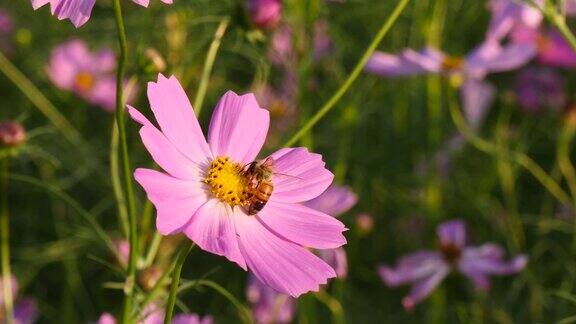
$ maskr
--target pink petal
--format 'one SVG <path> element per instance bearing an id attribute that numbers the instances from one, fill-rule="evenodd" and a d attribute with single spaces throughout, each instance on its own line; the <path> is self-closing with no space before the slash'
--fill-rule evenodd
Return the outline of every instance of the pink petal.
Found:
<path id="1" fill-rule="evenodd" d="M 318 250 L 317 254 L 332 267 L 335 269 L 338 278 L 343 279 L 347 277 L 348 268 L 347 255 L 345 250 L 342 247 L 334 249 L 326 250 Z"/>
<path id="2" fill-rule="evenodd" d="M 212 156 L 193 109 L 184 90 L 176 78 L 172 76 L 168 79 L 159 73 L 157 83 L 151 82 L 148 83 L 148 96 L 152 110 L 164 135 L 173 143 L 176 148 L 189 159 L 197 163 L 205 163 L 207 158 Z"/>
<path id="3" fill-rule="evenodd" d="M 398 261 L 395 267 L 383 266 L 379 267 L 379 274 L 387 286 L 392 287 L 396 287 L 401 285 L 413 283 L 431 275 L 439 268 L 443 267 L 445 263 L 440 254 L 436 252 L 424 251 L 419 251 L 403 257 Z"/>
<path id="4" fill-rule="evenodd" d="M 322 212 L 335 217 L 348 211 L 357 203 L 357 197 L 351 189 L 345 186 L 340 186 L 332 184 L 330 187 L 319 196 L 303 204 L 308 207 Z"/>
<path id="5" fill-rule="evenodd" d="M 246 164 L 254 161 L 265 141 L 269 126 L 269 113 L 267 110 L 260 108 L 253 94 L 248 94 L 240 96 L 229 90 L 220 100 L 216 107 L 212 117 L 209 129 L 208 141 L 214 156 L 227 156 L 231 158 L 236 162 Z"/>
<path id="6" fill-rule="evenodd" d="M 177 178 L 191 180 L 201 180 L 203 173 L 199 166 L 185 156 L 154 126 L 135 108 L 128 106 L 128 111 L 132 118 L 143 125 L 140 131 L 140 135 L 144 144 L 156 163 L 171 175 Z"/>
<path id="7" fill-rule="evenodd" d="M 149 4 L 149 0 L 131 0 L 135 3 L 142 6 L 147 8 Z"/>
<path id="8" fill-rule="evenodd" d="M 45 5 L 49 3 L 51 3 L 55 1 L 53 0 L 31 0 L 31 3 L 34 10 L 36 10 Z M 52 4 L 51 5 L 52 7 Z"/>
<path id="9" fill-rule="evenodd" d="M 95 70 L 102 72 L 100 73 L 107 72 L 114 72 L 116 65 L 116 56 L 112 50 L 107 48 L 100 51 L 94 55 L 93 59 L 93 63 L 95 67 Z"/>
<path id="10" fill-rule="evenodd" d="M 241 251 L 245 258 L 249 268 L 259 280 L 277 291 L 296 297 L 310 291 L 318 291 L 321 284 L 326 284 L 328 279 L 336 276 L 334 270 L 326 263 L 306 249 L 298 245 L 280 238 L 265 228 L 256 217 L 250 217 L 238 212 L 235 216 L 237 233 Z"/>
<path id="11" fill-rule="evenodd" d="M 101 107 L 105 110 L 109 112 L 114 112 L 116 105 L 116 81 L 114 75 L 110 75 L 105 77 L 102 77 L 96 80 L 94 85 L 90 92 L 86 95 L 89 102 L 93 104 Z"/>
<path id="12" fill-rule="evenodd" d="M 405 309 L 409 310 L 413 309 L 415 305 L 430 294 L 444 279 L 448 275 L 450 271 L 450 267 L 448 265 L 444 265 L 444 266 L 437 268 L 435 272 L 429 276 L 417 282 L 413 285 L 411 290 L 408 296 L 403 299 L 402 303 Z"/>
<path id="13" fill-rule="evenodd" d="M 466 229 L 465 224 L 462 220 L 457 219 L 453 220 L 447 221 L 438 226 L 437 233 L 441 245 L 452 245 L 459 248 L 464 248 L 466 241 Z"/>
<path id="14" fill-rule="evenodd" d="M 524 255 L 517 256 L 509 261 L 503 261 L 503 254 L 500 248 L 496 247 L 492 244 L 486 244 L 479 247 L 470 247 L 465 249 L 458 265 L 459 270 L 464 274 L 474 279 L 475 275 L 508 275 L 517 273 L 524 269 L 528 261 L 527 257 Z"/>
<path id="15" fill-rule="evenodd" d="M 476 129 L 481 126 L 485 118 L 489 111 L 489 109 L 493 102 L 496 91 L 493 85 L 485 81 L 473 79 L 468 79 L 460 89 L 465 115 L 468 122 L 472 128 Z"/>
<path id="16" fill-rule="evenodd" d="M 196 211 L 209 199 L 203 184 L 198 181 L 183 180 L 175 178 L 158 171 L 147 169 L 137 169 L 134 175 L 137 182 L 143 187 L 147 194 L 148 198 L 155 206 L 157 210 L 157 216 L 156 223 L 158 231 L 164 235 L 172 234 L 180 231 L 182 227 L 188 223 Z"/>
<path id="17" fill-rule="evenodd" d="M 289 204 L 270 201 L 261 212 L 257 216 L 266 227 L 280 236 L 286 239 L 303 246 L 321 249 L 329 249 L 339 247 L 346 243 L 346 240 L 342 233 L 345 229 L 345 225 L 335 218 L 310 208 L 297 204 Z"/>
<path id="18" fill-rule="evenodd" d="M 81 26 L 89 20 L 91 12 L 96 0 L 61 0 L 60 2 L 54 11 L 54 15 L 56 15 L 59 20 L 70 19 L 73 24 L 77 28 Z"/>
<path id="19" fill-rule="evenodd" d="M 305 148 L 285 148 L 277 151 L 271 155 L 275 161 L 273 180 L 274 190 L 270 200 L 287 203 L 293 203 L 307 201 L 316 197 L 326 190 L 332 182 L 334 176 L 331 172 L 327 170 L 320 154 L 311 153 Z"/>
<path id="20" fill-rule="evenodd" d="M 246 263 L 240 251 L 233 218 L 234 212 L 230 206 L 216 199 L 211 199 L 197 210 L 190 222 L 184 230 L 184 233 L 201 248 L 206 251 L 223 256 L 236 263 L 246 270 Z"/>
<path id="21" fill-rule="evenodd" d="M 116 320 L 112 314 L 108 313 L 103 313 L 99 319 L 98 322 L 98 324 L 116 324 Z"/>
<path id="22" fill-rule="evenodd" d="M 382 52 L 375 52 L 366 65 L 366 70 L 372 73 L 383 76 L 407 76 L 420 74 L 430 72 L 436 72 L 440 70 L 441 60 L 443 55 L 436 51 L 424 51 L 421 53 L 408 49 L 397 55 L 393 55 Z"/>
<path id="23" fill-rule="evenodd" d="M 467 57 L 466 62 L 465 69 L 472 77 L 482 77 L 487 73 L 502 72 L 516 69 L 528 63 L 536 54 L 536 47 L 532 44 L 520 44 L 514 43 L 503 46 L 495 42 L 488 41 L 477 48 Z"/>

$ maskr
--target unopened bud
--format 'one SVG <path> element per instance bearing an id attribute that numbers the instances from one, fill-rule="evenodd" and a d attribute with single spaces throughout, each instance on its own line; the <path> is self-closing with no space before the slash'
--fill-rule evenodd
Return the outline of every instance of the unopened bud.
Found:
<path id="1" fill-rule="evenodd" d="M 139 273 L 138 278 L 138 283 L 145 291 L 149 291 L 155 287 L 162 275 L 162 268 L 155 266 L 151 266 L 143 270 Z"/>
<path id="2" fill-rule="evenodd" d="M 282 13 L 282 0 L 248 0 L 247 4 L 250 17 L 251 20 L 254 25 L 255 26 L 260 29 L 267 30 L 273 29 L 278 24 L 281 19 Z"/>
<path id="3" fill-rule="evenodd" d="M 23 126 L 16 122 L 11 121 L 8 121 L 0 123 L 0 147 L 13 147 L 21 145 L 26 139 L 26 132 Z"/>
<path id="4" fill-rule="evenodd" d="M 364 235 L 369 233 L 372 231 L 374 224 L 374 220 L 369 214 L 363 213 L 356 216 L 356 225 L 360 234 Z"/>

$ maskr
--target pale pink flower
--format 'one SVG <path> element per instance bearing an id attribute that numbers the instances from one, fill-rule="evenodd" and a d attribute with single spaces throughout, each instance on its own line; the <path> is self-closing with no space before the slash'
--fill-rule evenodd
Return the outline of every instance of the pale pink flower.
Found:
<path id="1" fill-rule="evenodd" d="M 165 312 L 163 308 L 157 305 L 150 305 L 145 309 L 141 315 L 141 319 L 137 324 L 163 324 L 164 322 Z M 213 318 L 210 316 L 201 317 L 196 314 L 179 314 L 174 316 L 172 320 L 172 324 L 213 324 Z M 116 318 L 112 314 L 108 313 L 103 313 L 100 317 L 97 323 L 100 324 L 117 324 Z"/>
<path id="2" fill-rule="evenodd" d="M 274 161 L 272 181 L 274 190 L 268 202 L 260 212 L 251 216 L 246 213 L 244 207 L 247 203 L 247 181 L 244 171 L 247 165 L 255 160 L 265 141 L 269 126 L 269 112 L 259 107 L 253 94 L 240 96 L 230 91 L 223 96 L 214 110 L 206 141 L 190 103 L 183 89 L 175 77 L 166 78 L 159 74 L 158 81 L 148 83 L 148 98 L 160 130 L 136 109 L 129 107 L 131 117 L 142 125 L 140 133 L 143 142 L 155 161 L 166 173 L 148 169 L 136 169 L 135 176 L 157 209 L 156 225 L 159 232 L 165 235 L 183 232 L 202 249 L 227 258 L 246 270 L 250 269 L 260 281 L 281 292 L 296 296 L 312 290 L 316 291 L 337 273 L 329 266 L 306 248 L 333 249 L 346 243 L 343 233 L 345 226 L 333 217 L 300 204 L 320 195 L 332 182 L 333 174 L 325 168 L 321 155 L 308 152 L 306 148 L 283 148 L 271 155 Z"/>
<path id="3" fill-rule="evenodd" d="M 408 296 L 403 299 L 402 304 L 407 311 L 414 308 L 416 304 L 428 296 L 451 272 L 456 271 L 469 278 L 477 289 L 486 290 L 490 289 L 490 275 L 508 275 L 520 272 L 526 265 L 528 260 L 525 255 L 518 255 L 508 262 L 504 260 L 504 252 L 498 245 L 487 243 L 480 246 L 466 246 L 466 234 L 465 223 L 460 220 L 453 220 L 441 223 L 437 230 L 439 241 L 439 251 L 422 250 L 400 258 L 395 267 L 381 266 L 379 270 L 380 276 L 387 286 L 392 287 L 410 284 L 412 288 Z"/>
<path id="4" fill-rule="evenodd" d="M 252 22 L 256 27 L 261 29 L 268 30 L 274 28 L 280 21 L 282 17 L 282 11 L 283 7 L 282 0 L 248 0 L 247 5 L 249 13 L 250 18 Z"/>
<path id="5" fill-rule="evenodd" d="M 51 13 L 60 20 L 69 19 L 77 29 L 78 28 L 85 24 L 89 19 L 96 0 L 31 0 L 33 9 L 35 10 L 49 3 Z M 134 2 L 142 6 L 147 7 L 149 3 L 149 0 L 131 0 Z M 172 0 L 160 0 L 166 4 L 172 4 Z"/>
<path id="6" fill-rule="evenodd" d="M 114 53 L 109 49 L 103 49 L 96 53 L 91 53 L 84 41 L 76 39 L 65 42 L 53 49 L 47 69 L 47 73 L 52 82 L 59 88 L 65 90 L 70 91 L 81 97 L 90 103 L 101 107 L 110 112 L 115 111 L 116 91 L 116 78 L 115 73 L 116 59 Z M 126 100 L 130 103 L 134 98 L 136 93 L 136 89 L 132 89 L 126 96 Z"/>

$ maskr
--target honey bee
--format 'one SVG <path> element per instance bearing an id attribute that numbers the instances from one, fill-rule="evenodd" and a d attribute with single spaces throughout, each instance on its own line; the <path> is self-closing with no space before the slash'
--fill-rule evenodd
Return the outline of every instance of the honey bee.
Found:
<path id="1" fill-rule="evenodd" d="M 274 188 L 272 181 L 273 169 L 275 161 L 272 157 L 265 158 L 267 159 L 251 162 L 245 169 L 244 174 L 248 181 L 249 196 L 246 203 L 243 206 L 248 215 L 254 215 L 261 211 L 264 208 L 273 192 Z"/>

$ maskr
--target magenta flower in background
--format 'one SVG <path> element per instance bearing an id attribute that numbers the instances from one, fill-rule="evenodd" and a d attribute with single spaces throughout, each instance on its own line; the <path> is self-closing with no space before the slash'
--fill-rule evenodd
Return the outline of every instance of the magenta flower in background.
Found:
<path id="1" fill-rule="evenodd" d="M 247 0 L 247 6 L 249 14 L 251 21 L 257 28 L 265 30 L 270 30 L 277 26 L 280 21 L 282 17 L 282 11 L 283 7 L 282 0 Z"/>
<path id="2" fill-rule="evenodd" d="M 0 37 L 3 37 L 10 34 L 14 31 L 14 24 L 11 15 L 5 10 L 1 8 L 0 9 Z"/>
<path id="3" fill-rule="evenodd" d="M 116 63 L 116 59 L 114 53 L 108 49 L 103 49 L 96 53 L 91 53 L 84 41 L 75 39 L 64 43 L 53 49 L 47 69 L 48 76 L 51 80 L 58 88 L 72 92 L 90 103 L 101 107 L 110 112 L 115 111 L 116 89 L 116 79 L 114 70 Z M 134 88 L 126 92 L 126 101 L 130 102 L 135 98 L 136 91 Z"/>
<path id="4" fill-rule="evenodd" d="M 486 290 L 490 288 L 490 275 L 508 275 L 520 272 L 528 264 L 526 255 L 520 255 L 507 262 L 503 260 L 504 252 L 499 246 L 489 243 L 476 247 L 466 245 L 466 234 L 465 223 L 460 220 L 452 220 L 440 224 L 437 230 L 439 241 L 439 251 L 422 250 L 400 258 L 395 267 L 381 266 L 379 270 L 380 276 L 387 286 L 394 287 L 402 285 L 411 284 L 412 288 L 408 296 L 403 299 L 402 304 L 406 310 L 411 310 L 419 302 L 428 296 L 444 279 L 449 273 L 457 271 L 470 279 L 478 290 Z"/>
<path id="5" fill-rule="evenodd" d="M 334 46 L 332 40 L 329 35 L 329 22 L 325 19 L 314 22 L 314 39 L 313 44 L 314 48 L 313 56 L 315 60 L 319 60 L 324 57 L 328 55 L 332 52 Z"/>
<path id="6" fill-rule="evenodd" d="M 148 83 L 148 98 L 160 130 L 134 108 L 128 107 L 132 118 L 142 125 L 140 133 L 143 142 L 155 161 L 166 173 L 148 169 L 136 169 L 135 177 L 145 190 L 157 211 L 156 226 L 163 236 L 182 232 L 204 250 L 227 258 L 246 270 L 250 270 L 259 280 L 278 291 L 295 297 L 312 290 L 316 291 L 331 278 L 336 276 L 335 270 L 306 248 L 329 249 L 336 248 L 346 243 L 343 233 L 345 226 L 333 217 L 300 204 L 323 193 L 333 180 L 333 174 L 325 168 L 321 155 L 308 152 L 306 148 L 286 148 L 278 150 L 270 156 L 274 161 L 272 181 L 274 190 L 267 204 L 255 215 L 249 216 L 243 207 L 248 203 L 247 180 L 244 174 L 245 166 L 255 160 L 266 139 L 269 125 L 269 112 L 259 107 L 253 94 L 240 96 L 230 91 L 223 96 L 214 110 L 206 141 L 186 94 L 176 78 L 159 75 L 158 81 Z"/>
<path id="7" fill-rule="evenodd" d="M 277 323 L 291 323 L 294 316 L 296 304 L 296 299 L 284 294 L 281 294 L 260 282 L 255 276 L 250 275 L 248 279 L 247 292 L 247 300 L 251 303 L 255 321 L 260 324 Z"/>
<path id="8" fill-rule="evenodd" d="M 130 250 L 130 245 L 128 241 L 124 239 L 120 240 L 116 240 L 115 244 L 117 252 L 117 260 L 119 264 L 123 267 L 126 267 L 128 263 Z"/>
<path id="9" fill-rule="evenodd" d="M 157 305 L 151 305 L 146 308 L 140 316 L 144 317 L 137 324 L 163 324 L 164 322 L 165 312 L 163 308 Z M 172 324 L 213 324 L 213 318 L 210 316 L 201 317 L 196 314 L 179 314 L 174 316 L 172 320 Z M 98 320 L 98 324 L 116 324 L 117 322 L 115 318 L 112 314 L 108 313 L 103 313 Z"/>
<path id="10" fill-rule="evenodd" d="M 89 19 L 96 0 L 31 0 L 33 9 L 35 10 L 49 3 L 51 13 L 60 20 L 69 19 L 77 29 L 78 28 L 85 24 Z M 142 6 L 147 7 L 149 3 L 149 0 L 131 0 L 134 2 Z M 172 0 L 160 0 L 166 4 L 172 4 Z"/>
<path id="11" fill-rule="evenodd" d="M 538 112 L 545 108 L 550 108 L 559 112 L 564 107 L 567 102 L 567 98 L 564 86 L 564 80 L 558 72 L 552 69 L 543 67 L 534 67 L 522 70 L 517 76 L 515 88 L 516 97 L 521 108 L 528 112 Z"/>
<path id="12" fill-rule="evenodd" d="M 12 297 L 15 302 L 14 305 L 14 316 L 15 324 L 31 324 L 35 322 L 38 316 L 38 312 L 36 303 L 33 299 L 27 298 L 18 298 L 18 283 L 15 277 L 11 277 L 11 283 Z M 2 277 L 0 277 L 0 309 L 3 309 L 4 305 L 3 288 L 2 281 Z M 0 312 L 0 322 L 2 319 L 2 315 Z"/>
<path id="13" fill-rule="evenodd" d="M 466 56 L 451 56 L 430 47 L 418 52 L 408 48 L 398 55 L 394 55 L 382 52 L 376 52 L 365 66 L 367 71 L 374 74 L 387 77 L 396 77 L 416 75 L 428 73 L 436 73 L 448 76 L 459 76 L 465 80 L 460 89 L 465 114 L 471 126 L 478 127 L 482 122 L 494 98 L 495 90 L 491 84 L 483 80 L 486 74 L 514 70 L 526 64 L 534 57 L 536 50 L 533 44 L 516 43 L 503 46 L 496 42 L 488 41 L 479 46 Z"/>
<path id="14" fill-rule="evenodd" d="M 316 198 L 304 203 L 305 206 L 336 217 L 350 210 L 357 202 L 357 196 L 353 193 L 351 189 L 345 186 L 339 186 L 332 184 L 326 191 Z M 348 269 L 347 256 L 345 250 L 341 247 L 336 249 L 318 250 L 317 253 L 320 257 L 334 268 L 338 277 L 344 279 L 347 275 Z"/>
<path id="15" fill-rule="evenodd" d="M 537 51 L 537 60 L 540 64 L 545 65 L 566 68 L 572 68 L 576 67 L 576 52 L 560 33 L 554 29 L 546 29 L 540 28 L 536 29 L 524 27 L 520 28 L 516 28 L 512 34 L 511 39 L 513 42 L 527 44 L 535 44 Z"/>

